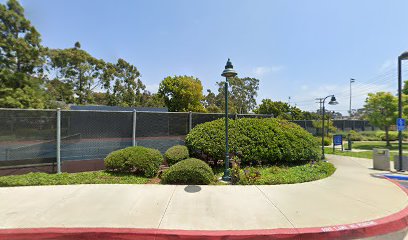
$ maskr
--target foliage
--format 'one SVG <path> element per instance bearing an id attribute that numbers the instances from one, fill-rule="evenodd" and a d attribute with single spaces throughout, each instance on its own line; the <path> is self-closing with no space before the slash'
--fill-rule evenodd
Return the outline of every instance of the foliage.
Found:
<path id="1" fill-rule="evenodd" d="M 211 168 L 204 162 L 198 159 L 191 158 L 189 159 L 183 160 L 175 164 L 168 169 L 162 176 L 162 182 L 166 184 L 199 184 L 204 185 L 209 184 L 214 181 L 215 176 Z"/>
<path id="2" fill-rule="evenodd" d="M 325 124 L 324 128 L 326 136 L 328 131 L 330 133 L 336 132 L 337 128 L 333 125 L 333 121 L 329 121 L 325 120 L 324 124 Z M 317 135 L 320 136 L 321 136 L 322 126 L 322 121 L 320 120 L 313 120 L 312 123 L 313 127 L 317 129 Z"/>
<path id="3" fill-rule="evenodd" d="M 130 173 L 131 172 L 140 173 L 147 177 L 152 177 L 156 175 L 159 169 L 160 165 L 163 161 L 163 158 L 161 154 L 158 150 L 154 149 L 147 148 L 139 146 L 130 147 L 112 152 L 104 159 L 106 169 L 109 171 L 114 172 Z"/>
<path id="4" fill-rule="evenodd" d="M 67 104 L 71 104 L 74 103 L 74 94 L 73 87 L 72 83 L 68 82 L 64 82 L 57 79 L 52 79 L 54 80 L 49 80 L 46 85 L 47 91 L 47 95 L 52 96 L 52 100 L 61 101 Z"/>
<path id="5" fill-rule="evenodd" d="M 185 159 L 189 158 L 189 152 L 187 146 L 177 145 L 170 148 L 165 152 L 164 156 L 169 166 L 173 165 L 178 162 Z"/>
<path id="6" fill-rule="evenodd" d="M 324 141 L 324 146 L 328 146 L 332 145 L 333 141 L 332 137 L 330 134 L 329 136 L 325 136 Z M 321 136 L 316 136 L 315 138 L 317 142 L 319 142 L 321 146 Z"/>
<path id="7" fill-rule="evenodd" d="M 142 184 L 147 183 L 149 179 L 144 177 L 137 176 L 130 174 L 124 174 L 112 173 L 101 171 L 97 171 L 93 172 L 69 173 L 54 174 L 40 173 L 30 173 L 22 175 L 0 176 L 0 187 L 23 186 L 53 185 L 61 185 L 84 184 Z"/>
<path id="8" fill-rule="evenodd" d="M 390 141 L 394 141 L 398 140 L 398 132 L 394 131 L 389 131 L 388 134 L 388 140 Z M 387 137 L 386 132 L 382 131 L 377 131 L 376 135 L 377 137 L 378 138 L 383 141 L 387 141 Z M 388 144 L 389 146 L 391 145 L 389 144 Z"/>
<path id="9" fill-rule="evenodd" d="M 387 145 L 389 145 L 389 141 L 388 137 L 389 127 L 394 124 L 395 124 L 397 115 L 397 98 L 390 93 L 382 92 L 378 92 L 374 94 L 372 93 L 368 93 L 368 97 L 366 100 L 365 108 L 368 120 L 373 125 L 381 128 L 385 130 L 385 134 L 387 142 Z"/>
<path id="10" fill-rule="evenodd" d="M 73 87 L 74 93 L 78 96 L 77 103 L 80 104 L 93 103 L 92 94 L 92 90 L 100 85 L 98 78 L 101 75 L 106 63 L 103 60 L 97 59 L 84 50 L 80 49 L 80 44 L 77 42 L 73 48 L 63 49 L 50 49 L 48 52 L 48 59 L 50 68 L 48 70 L 50 74 L 54 73 L 58 79 L 63 79 L 63 82 L 71 84 Z"/>
<path id="11" fill-rule="evenodd" d="M 25 17 L 23 7 L 15 0 L 9 0 L 6 5 L 0 4 L 0 90 L 0 107 L 36 108 L 44 108 L 46 104 L 43 91 L 41 87 L 43 83 L 42 76 L 43 52 L 40 35 L 37 31 Z"/>
<path id="12" fill-rule="evenodd" d="M 104 87 L 107 91 L 108 105 L 113 106 L 120 106 L 127 107 L 136 106 L 140 105 L 142 93 L 145 89 L 145 86 L 140 79 L 140 74 L 136 67 L 127 62 L 123 59 L 119 58 L 116 64 L 107 63 L 103 71 L 102 77 L 101 77 L 104 84 Z M 112 82 L 114 84 L 112 87 Z"/>
<path id="13" fill-rule="evenodd" d="M 316 180 L 328 177 L 334 173 L 336 169 L 332 164 L 327 162 L 317 161 L 318 162 L 302 163 L 295 163 L 292 165 L 275 165 L 267 167 L 249 167 L 240 170 L 240 174 L 239 181 L 235 184 L 244 185 L 264 185 L 285 184 L 289 184 L 313 181 Z"/>
<path id="14" fill-rule="evenodd" d="M 229 79 L 228 82 L 229 90 L 228 88 L 229 104 L 234 111 L 231 113 L 243 114 L 248 113 L 255 108 L 256 104 L 256 100 L 257 92 L 259 89 L 259 80 L 255 78 L 251 78 L 247 77 L 243 78 L 234 77 Z M 218 107 L 225 111 L 225 82 L 217 82 L 219 88 L 217 97 L 219 106 Z"/>
<path id="15" fill-rule="evenodd" d="M 190 76 L 173 76 L 175 77 L 168 76 L 160 83 L 158 95 L 163 98 L 166 106 L 172 112 L 185 112 L 189 111 L 200 112 L 204 112 L 205 110 L 201 102 L 203 98 L 202 92 L 203 88 L 200 79 Z"/>
<path id="16" fill-rule="evenodd" d="M 359 141 L 363 140 L 363 136 L 359 133 L 353 130 L 350 130 L 346 137 L 347 140 L 349 136 L 350 138 L 350 140 L 353 141 Z"/>
<path id="17" fill-rule="evenodd" d="M 274 119 L 251 119 L 243 118 L 236 120 L 230 120 L 229 135 L 230 155 L 235 155 L 239 152 L 241 156 L 241 160 L 244 165 L 255 163 L 271 163 L 285 161 L 292 161 L 311 160 L 318 159 L 320 155 L 319 149 L 319 145 L 311 134 L 296 124 L 284 120 Z M 191 154 L 209 161 L 215 162 L 224 158 L 225 144 L 225 119 L 219 119 L 214 121 L 201 124 L 196 126 L 192 130 L 186 137 L 186 145 L 189 149 Z"/>
<path id="18" fill-rule="evenodd" d="M 248 113 L 254 109 L 256 105 L 256 100 L 257 92 L 259 89 L 259 80 L 255 78 L 246 77 L 242 78 L 235 77 L 228 80 L 228 105 L 230 113 L 244 114 Z M 207 94 L 204 98 L 203 104 L 208 112 L 212 112 L 216 113 L 225 111 L 225 81 L 217 82 L 218 88 L 218 93 L 216 94 L 208 89 Z"/>
<path id="19" fill-rule="evenodd" d="M 275 117 L 288 120 L 317 120 L 321 118 L 321 114 L 316 113 L 312 112 L 303 111 L 295 106 L 292 106 L 287 103 L 279 101 L 273 101 L 270 99 L 263 99 L 261 104 L 254 111 L 255 113 L 260 114 L 273 114 Z M 327 118 L 329 118 L 329 115 L 326 115 Z"/>

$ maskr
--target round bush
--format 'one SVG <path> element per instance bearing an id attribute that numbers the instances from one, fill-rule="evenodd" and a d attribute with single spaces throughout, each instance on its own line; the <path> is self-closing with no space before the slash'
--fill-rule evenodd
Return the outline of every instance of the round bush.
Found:
<path id="1" fill-rule="evenodd" d="M 161 154 L 158 150 L 139 146 L 130 147 L 112 152 L 104 159 L 105 166 L 108 171 L 119 172 L 131 172 L 140 173 L 147 177 L 152 177 L 156 175 L 159 169 L 160 165 L 163 161 L 163 158 Z"/>
<path id="2" fill-rule="evenodd" d="M 198 184 L 205 185 L 211 183 L 215 177 L 213 172 L 211 168 L 204 161 L 193 158 L 183 160 L 177 163 L 172 166 L 166 171 L 164 173 L 162 177 L 162 182 L 166 184 Z"/>
<path id="3" fill-rule="evenodd" d="M 332 140 L 332 136 L 325 136 L 324 141 L 324 146 L 331 146 L 333 142 Z M 319 142 L 320 145 L 321 143 L 321 136 L 316 136 L 315 138 L 317 142 Z"/>
<path id="4" fill-rule="evenodd" d="M 185 159 L 189 158 L 189 152 L 187 146 L 177 145 L 170 148 L 165 152 L 164 156 L 169 166 L 173 165 L 178 162 Z"/>
<path id="5" fill-rule="evenodd" d="M 229 134 L 230 154 L 239 154 L 243 164 L 256 163 L 265 163 L 270 164 L 276 162 L 288 161 L 317 160 L 320 156 L 319 144 L 312 135 L 295 123 L 291 123 L 285 120 L 268 118 L 269 119 L 254 119 L 244 118 L 236 120 L 230 120 Z M 225 127 L 224 123 L 225 119 L 219 119 L 214 121 L 201 124 L 196 126 L 186 137 L 186 146 L 190 149 L 190 154 L 213 161 L 223 159 L 225 155 Z"/>

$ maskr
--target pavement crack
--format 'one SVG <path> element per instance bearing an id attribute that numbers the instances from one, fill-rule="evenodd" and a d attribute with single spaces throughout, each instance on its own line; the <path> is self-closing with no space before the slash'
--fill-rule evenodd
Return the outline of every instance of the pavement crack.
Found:
<path id="1" fill-rule="evenodd" d="M 297 228 L 295 226 L 290 220 L 281 210 L 281 209 L 278 208 L 266 194 L 264 191 L 257 186 L 255 184 L 255 186 L 263 195 L 274 207 L 278 210 L 291 225 L 293 229 L 297 232 L 298 232 Z"/>
<path id="2" fill-rule="evenodd" d="M 177 187 L 177 186 L 178 185 L 174 186 L 174 188 L 170 197 L 170 199 L 169 199 L 164 212 L 162 216 L 158 225 L 157 229 L 159 229 L 161 225 L 165 215 L 166 215 L 167 210 L 174 195 L 175 191 Z"/>

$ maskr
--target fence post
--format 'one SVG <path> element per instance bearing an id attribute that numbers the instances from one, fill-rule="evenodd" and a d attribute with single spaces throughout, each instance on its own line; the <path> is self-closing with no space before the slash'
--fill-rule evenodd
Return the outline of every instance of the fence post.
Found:
<path id="1" fill-rule="evenodd" d="M 189 111 L 189 131 L 187 132 L 190 132 L 192 128 L 192 113 L 193 112 Z"/>
<path id="2" fill-rule="evenodd" d="M 57 167 L 57 173 L 60 174 L 61 172 L 61 155 L 60 157 L 61 149 L 61 109 L 59 108 L 57 108 L 57 132 L 56 139 L 57 137 L 56 142 L 57 144 L 56 149 Z"/>
<path id="3" fill-rule="evenodd" d="M 235 112 L 234 119 L 235 121 L 238 117 L 238 114 L 236 113 Z"/>
<path id="4" fill-rule="evenodd" d="M 137 116 L 137 112 L 135 108 L 133 111 L 133 122 L 132 137 L 132 146 L 136 146 L 136 132 Z"/>

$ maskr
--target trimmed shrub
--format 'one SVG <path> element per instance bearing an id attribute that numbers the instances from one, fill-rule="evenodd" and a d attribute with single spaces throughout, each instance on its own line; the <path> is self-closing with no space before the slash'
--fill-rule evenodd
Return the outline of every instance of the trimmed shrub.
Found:
<path id="1" fill-rule="evenodd" d="M 319 159 L 320 153 L 319 148 L 319 144 L 311 134 L 296 124 L 280 119 L 255 119 L 244 118 L 236 120 L 230 120 L 229 134 L 230 152 L 231 155 L 239 155 L 243 165 L 254 163 L 260 164 L 265 163 L 272 163 L 280 161 L 297 161 L 306 160 L 306 161 Z M 214 121 L 201 124 L 192 129 L 190 133 L 186 136 L 186 146 L 190 149 L 190 154 L 206 160 L 214 162 L 224 158 L 225 154 L 225 127 L 224 123 L 225 119 L 219 119 Z"/>
<path id="2" fill-rule="evenodd" d="M 162 178 L 162 182 L 166 184 L 198 184 L 205 185 L 211 183 L 215 177 L 213 172 L 209 165 L 203 161 L 199 159 L 192 158 L 183 160 L 171 166 L 168 170 L 163 173 Z"/>
<path id="3" fill-rule="evenodd" d="M 170 148 L 165 152 L 164 156 L 169 166 L 173 165 L 178 162 L 185 159 L 189 158 L 189 152 L 187 146 L 177 145 Z"/>
<path id="4" fill-rule="evenodd" d="M 350 130 L 348 134 L 350 134 L 350 137 L 351 141 L 361 141 L 363 140 L 363 136 L 360 133 L 353 130 Z M 348 136 L 346 136 L 346 139 L 348 139 Z"/>
<path id="5" fill-rule="evenodd" d="M 107 171 L 115 172 L 119 172 L 130 173 L 128 172 L 140 173 L 147 177 L 152 177 L 156 175 L 159 169 L 160 165 L 163 161 L 163 158 L 161 154 L 158 150 L 139 146 L 130 147 L 112 152 L 106 157 L 104 161 Z"/>

